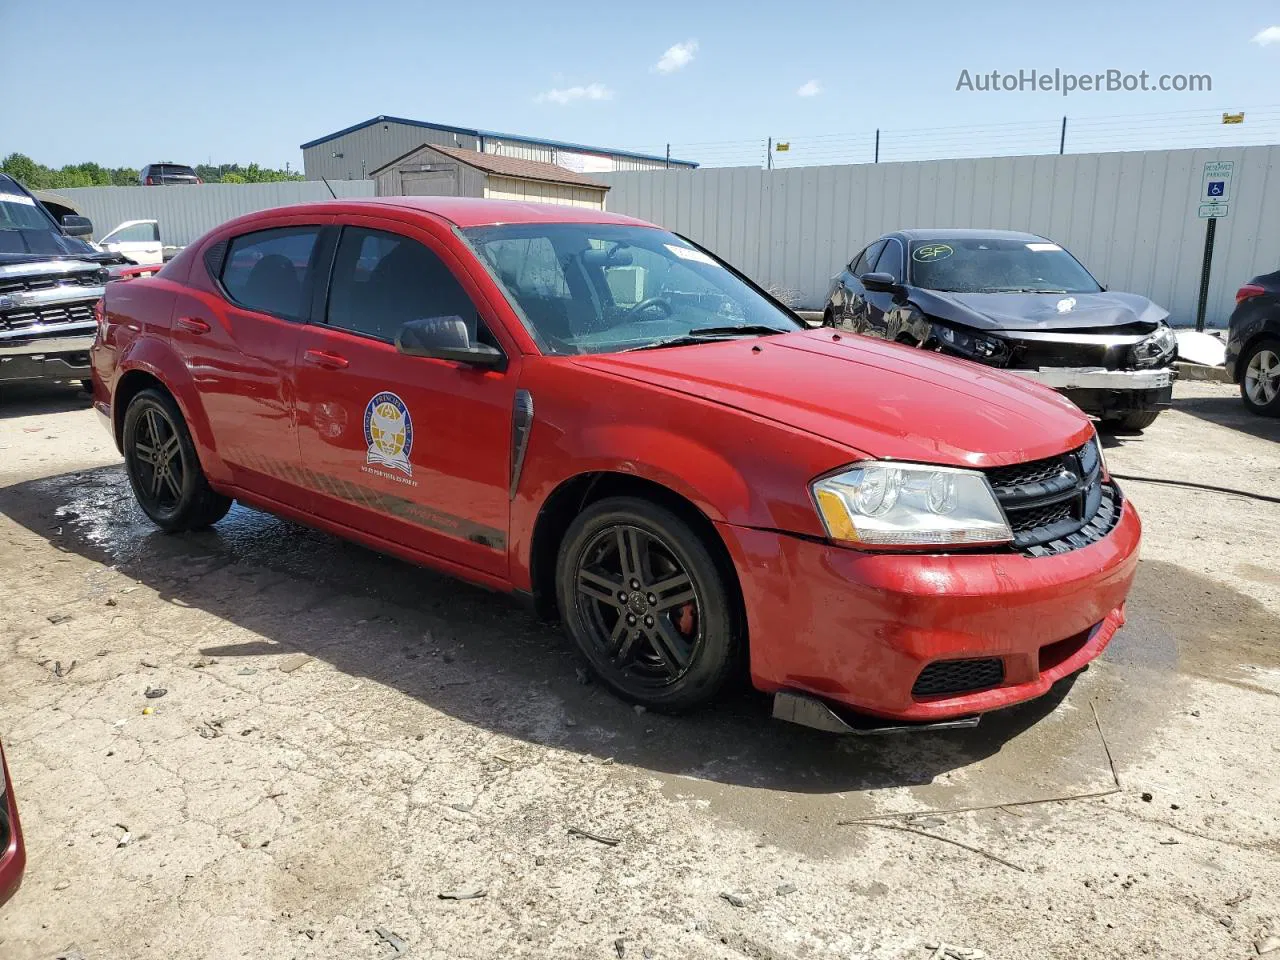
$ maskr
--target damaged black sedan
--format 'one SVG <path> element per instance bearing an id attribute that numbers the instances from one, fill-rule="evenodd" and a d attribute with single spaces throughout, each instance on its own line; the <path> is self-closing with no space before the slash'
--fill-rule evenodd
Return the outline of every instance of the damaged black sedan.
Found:
<path id="1" fill-rule="evenodd" d="M 1062 392 L 1087 413 L 1131 430 L 1149 426 L 1171 401 L 1177 340 L 1167 322 L 1168 312 L 1140 295 L 1106 291 L 1070 253 L 1050 240 L 1032 234 L 994 230 L 902 230 L 882 236 L 859 253 L 833 280 L 824 311 L 824 324 L 968 359 L 1034 379 Z"/>

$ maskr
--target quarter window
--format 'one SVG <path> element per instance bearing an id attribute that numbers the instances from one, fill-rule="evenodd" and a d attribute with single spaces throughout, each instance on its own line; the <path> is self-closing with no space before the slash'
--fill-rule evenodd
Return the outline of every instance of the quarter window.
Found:
<path id="1" fill-rule="evenodd" d="M 330 325 L 394 343 L 401 327 L 411 321 L 430 318 L 457 317 L 465 321 L 472 342 L 477 342 L 479 324 L 477 310 L 467 293 L 449 269 L 435 253 L 419 242 L 393 233 L 350 227 L 343 229 L 336 256 L 330 290 L 327 319 Z"/>
<path id="2" fill-rule="evenodd" d="M 305 226 L 265 230 L 236 237 L 231 242 L 221 276 L 222 285 L 231 299 L 247 308 L 296 320 L 303 319 L 306 312 L 305 291 L 309 289 L 319 227 Z"/>

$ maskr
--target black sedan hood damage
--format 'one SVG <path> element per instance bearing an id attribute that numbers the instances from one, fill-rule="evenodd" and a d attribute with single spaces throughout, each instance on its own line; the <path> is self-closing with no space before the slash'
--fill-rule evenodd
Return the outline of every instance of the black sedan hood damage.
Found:
<path id="1" fill-rule="evenodd" d="M 1032 331 L 1045 332 L 1089 331 L 1099 332 L 1112 328 L 1127 328 L 1127 332 L 1144 332 L 1155 329 L 1158 323 L 1170 314 L 1141 295 L 1116 292 L 1053 294 L 1027 293 L 964 293 L 937 291 L 914 287 L 907 287 L 908 299 L 926 314 L 939 320 L 981 331 L 1002 332 Z"/>

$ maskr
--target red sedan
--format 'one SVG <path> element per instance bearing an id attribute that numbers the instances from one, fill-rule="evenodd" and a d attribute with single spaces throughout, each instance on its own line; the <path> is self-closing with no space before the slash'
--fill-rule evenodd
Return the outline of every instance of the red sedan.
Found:
<path id="1" fill-rule="evenodd" d="M 1099 654 L 1119 626 L 1138 556 L 1139 517 L 1107 473 L 1091 422 L 1065 399 L 1034 383 L 929 353 L 805 326 L 737 270 L 688 240 L 632 218 L 570 207 L 452 198 L 388 198 L 295 206 L 248 215 L 214 229 L 151 277 L 109 284 L 92 353 L 96 406 L 122 453 L 138 503 L 167 532 L 207 527 L 225 515 L 234 499 L 502 591 L 525 595 L 561 622 L 604 681 L 626 699 L 670 711 L 710 700 L 745 656 L 756 687 L 887 718 L 928 721 L 970 715 L 1034 697 Z"/>
<path id="2" fill-rule="evenodd" d="M 25 861 L 25 852 L 16 802 L 2 746 L 0 746 L 0 906 L 16 893 L 21 884 Z"/>

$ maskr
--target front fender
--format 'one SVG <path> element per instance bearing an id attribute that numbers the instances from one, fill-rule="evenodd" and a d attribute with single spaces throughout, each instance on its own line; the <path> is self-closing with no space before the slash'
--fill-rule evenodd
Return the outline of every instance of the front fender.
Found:
<path id="1" fill-rule="evenodd" d="M 144 372 L 160 381 L 175 399 L 190 431 L 203 470 L 212 483 L 231 482 L 230 472 L 217 453 L 212 430 L 204 406 L 189 369 L 175 353 L 169 343 L 156 337 L 143 335 L 131 341 L 118 358 L 114 380 L 111 385 L 112 407 L 112 421 L 118 431 L 123 422 L 124 410 L 116 408 L 116 399 L 119 395 L 119 386 L 130 373 L 136 371 Z"/>
<path id="2" fill-rule="evenodd" d="M 914 345 L 925 345 L 932 335 L 932 324 L 916 306 L 908 302 L 897 305 L 886 314 L 886 339 L 901 342 L 909 339 Z"/>
<path id="3" fill-rule="evenodd" d="M 756 511 L 752 492 L 741 472 L 719 452 L 687 436 L 674 433 L 664 428 L 632 425 L 600 425 L 585 429 L 580 434 L 582 449 L 590 452 L 574 464 L 572 475 L 604 471 L 627 474 L 661 484 L 688 500 L 713 521 L 746 522 Z"/>
<path id="4" fill-rule="evenodd" d="M 534 427 L 525 461 L 526 466 L 510 511 L 510 575 L 516 589 L 531 589 L 533 535 L 543 508 L 567 485 L 590 475 L 617 474 L 650 481 L 684 498 L 714 522 L 728 522 L 729 517 L 747 518 L 753 514 L 752 492 L 742 474 L 719 453 L 692 440 L 655 427 L 627 425 L 589 427 L 573 434 L 573 444 L 581 450 L 573 457 L 558 449 L 551 431 Z"/>

